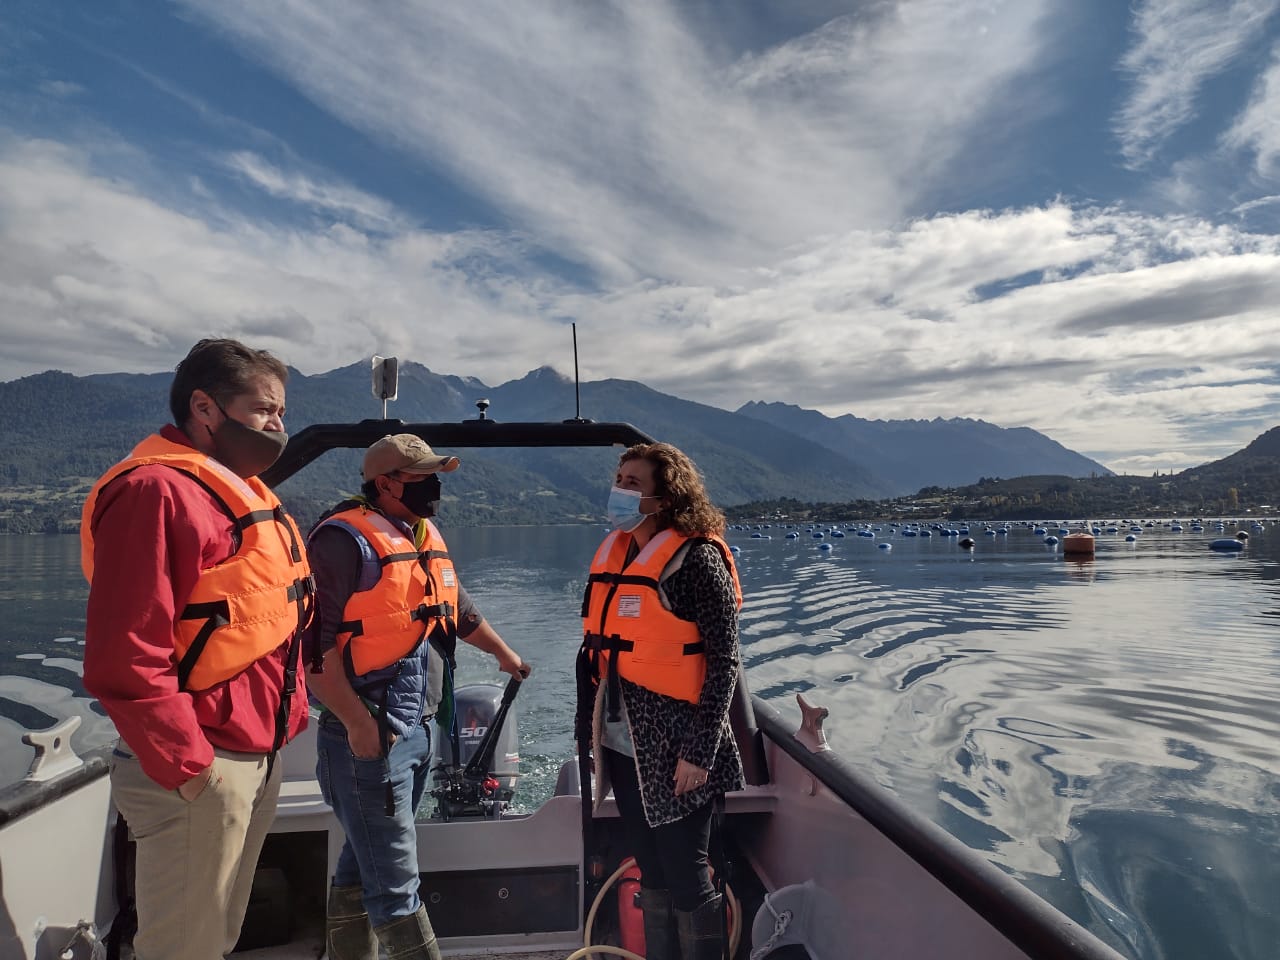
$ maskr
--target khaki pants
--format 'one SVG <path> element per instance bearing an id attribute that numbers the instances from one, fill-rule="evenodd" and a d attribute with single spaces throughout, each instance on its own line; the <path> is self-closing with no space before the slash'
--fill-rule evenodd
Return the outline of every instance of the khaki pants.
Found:
<path id="1" fill-rule="evenodd" d="M 134 942 L 136 960 L 221 960 L 235 947 L 246 912 L 257 860 L 276 811 L 282 765 L 277 761 L 268 782 L 266 756 L 215 750 L 214 777 L 196 799 L 188 804 L 175 790 L 164 790 L 145 774 L 135 757 L 124 755 L 124 744 L 112 756 L 111 773 L 112 795 L 117 809 L 123 814 L 137 843 L 135 893 L 139 926 Z"/>

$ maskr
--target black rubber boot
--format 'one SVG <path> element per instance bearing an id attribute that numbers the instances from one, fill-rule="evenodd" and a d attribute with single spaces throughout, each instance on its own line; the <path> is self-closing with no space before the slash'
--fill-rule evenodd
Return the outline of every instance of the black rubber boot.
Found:
<path id="1" fill-rule="evenodd" d="M 326 948 L 328 960 L 377 960 L 377 942 L 370 924 L 368 915 L 363 906 L 361 886 L 332 886 L 329 893 L 326 914 Z"/>
<path id="2" fill-rule="evenodd" d="M 682 960 L 722 960 L 724 949 L 724 937 L 722 923 L 722 896 L 717 894 L 691 912 L 674 910 Z"/>
<path id="3" fill-rule="evenodd" d="M 652 889 L 640 887 L 638 896 L 643 918 L 643 926 L 646 946 L 645 955 L 646 960 L 680 960 L 680 951 L 670 893 L 665 889 Z"/>
<path id="4" fill-rule="evenodd" d="M 377 938 L 385 949 L 387 960 L 441 960 L 441 953 L 425 907 L 420 905 L 416 913 L 405 917 L 401 917 L 374 929 Z"/>

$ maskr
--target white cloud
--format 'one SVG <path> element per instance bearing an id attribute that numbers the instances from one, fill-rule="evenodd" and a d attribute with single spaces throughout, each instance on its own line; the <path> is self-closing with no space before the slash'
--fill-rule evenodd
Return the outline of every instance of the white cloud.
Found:
<path id="1" fill-rule="evenodd" d="M 1140 168 L 1150 161 L 1169 136 L 1193 119 L 1196 113 L 1196 99 L 1206 83 L 1225 69 L 1257 38 L 1262 27 L 1280 5 L 1278 0 L 1186 0 L 1142 0 L 1134 9 L 1136 42 L 1121 60 L 1121 68 L 1133 75 L 1133 90 L 1113 121 L 1124 158 L 1131 167 Z"/>
<path id="2" fill-rule="evenodd" d="M 1164 446 L 1201 446 L 1201 425 L 1213 424 L 1218 455 L 1234 450 L 1280 418 L 1280 385 L 1275 368 L 1266 366 L 1280 310 L 1280 242 L 1186 219 L 1152 220 L 1113 211 L 1076 211 L 1061 206 L 995 213 L 974 213 L 919 221 L 900 233 L 851 234 L 760 274 L 756 286 L 728 289 L 635 286 L 604 300 L 583 297 L 570 311 L 581 317 L 580 340 L 591 345 L 597 329 L 628 354 L 632 376 L 661 388 L 727 407 L 764 396 L 871 418 L 975 416 L 1008 426 L 1028 425 L 1104 460 Z M 1032 274 L 1032 280 L 1000 296 L 980 300 L 976 287 Z M 1226 437 L 1216 417 L 1228 411 L 1259 429 Z M 665 336 L 682 344 L 678 354 L 644 349 Z M 1195 364 L 1200 375 L 1151 379 L 1151 371 L 1181 370 Z M 593 377 L 607 374 L 588 349 L 585 368 Z M 1067 279 L 1037 281 L 1035 274 L 1065 274 Z"/>
<path id="3" fill-rule="evenodd" d="M 371 201 L 329 203 L 325 209 L 351 218 L 289 228 L 252 220 L 223 208 L 202 219 L 164 207 L 131 185 L 93 174 L 86 158 L 65 146 L 10 140 L 0 154 L 0 314 L 8 344 L 0 377 L 56 365 L 71 372 L 169 368 L 192 341 L 211 332 L 247 337 L 309 373 L 327 370 L 378 351 L 426 361 L 435 369 L 500 382 L 566 353 L 563 317 L 578 319 L 584 379 L 626 376 L 682 396 L 731 407 L 762 397 L 867 417 L 977 416 L 1005 426 L 1030 425 L 1089 455 L 1124 462 L 1149 450 L 1210 450 L 1206 435 L 1212 427 L 1220 455 L 1248 442 L 1245 429 L 1280 417 L 1280 378 L 1269 364 L 1280 302 L 1280 241 L 1188 218 L 1152 219 L 1121 211 L 1054 206 L 937 216 L 891 230 L 849 232 L 748 274 L 735 287 L 642 281 L 588 294 L 536 272 L 519 238 L 491 232 L 436 233 L 406 228 L 390 210 L 362 230 Z M 317 192 L 320 197 L 360 197 L 335 183 Z M 297 178 L 255 178 L 274 193 Z M 1220 424 L 1229 416 L 1239 423 L 1228 440 Z"/>
<path id="4" fill-rule="evenodd" d="M 584 378 L 630 377 L 679 395 L 731 408 L 760 397 L 872 418 L 975 416 L 1006 426 L 1029 425 L 1106 462 L 1146 464 L 1161 451 L 1223 455 L 1280 419 L 1277 368 L 1268 364 L 1280 300 L 1280 241 L 1233 225 L 1062 201 L 903 218 L 947 173 L 947 160 L 974 145 L 1015 84 L 1018 104 L 1031 106 L 1042 60 L 1055 56 L 1043 1 L 878 3 L 766 48 L 730 50 L 669 4 L 530 7 L 514 32 L 502 6 L 483 3 L 377 19 L 330 0 L 266 5 L 233 1 L 194 9 L 326 110 L 380 143 L 454 175 L 513 224 L 511 230 L 429 230 L 412 213 L 296 154 L 290 144 L 138 67 L 153 88 L 176 96 L 225 137 L 212 167 L 168 177 L 147 149 L 125 142 L 0 139 L 0 333 L 8 339 L 0 377 L 56 366 L 74 372 L 170 368 L 195 338 L 213 333 L 244 336 L 313 373 L 377 352 L 426 361 L 436 370 L 498 382 L 567 355 L 566 318 L 578 320 Z M 1141 71 L 1133 101 L 1167 118 L 1236 53 L 1242 28 L 1280 2 L 1234 0 L 1208 51 L 1187 34 L 1203 7 L 1185 1 L 1138 8 L 1142 36 L 1127 62 Z M 579 286 L 540 265 L 547 251 L 595 269 Z M 1182 89 L 1166 76 L 1179 56 L 1195 82 Z M 1174 127 L 1151 127 L 1132 143 L 1152 147 Z"/>
<path id="5" fill-rule="evenodd" d="M 506 259 L 520 254 L 520 245 L 493 234 L 368 233 L 343 222 L 293 229 L 245 219 L 228 208 L 209 212 L 207 220 L 165 207 L 131 185 L 93 174 L 85 157 L 63 146 L 41 141 L 9 141 L 0 152 L 0 306 L 7 348 L 0 364 L 0 376 L 13 376 L 50 366 L 76 373 L 169 368 L 194 340 L 211 333 L 250 337 L 306 371 L 329 369 L 377 351 L 423 356 L 422 323 L 435 322 L 432 339 L 448 357 L 461 330 L 481 330 L 492 336 L 507 327 L 519 327 L 525 337 L 548 325 L 529 309 L 510 315 Z M 514 359 L 504 373 L 523 373 Z M 524 299 L 537 296 L 532 285 Z"/>
<path id="6" fill-rule="evenodd" d="M 448 8 L 403 8 L 394 23 L 339 1 L 194 4 L 191 13 L 214 22 L 327 110 L 371 137 L 444 168 L 558 254 L 589 264 L 612 282 L 654 277 L 683 282 L 731 282 L 739 267 L 774 262 L 780 250 L 857 226 L 889 226 L 935 183 L 950 157 L 974 137 L 973 120 L 989 111 L 997 93 L 1039 62 L 1047 0 L 1010 0 L 965 6 L 942 0 L 875 6 L 758 53 L 727 52 L 720 37 L 702 37 L 677 4 L 525 5 L 515 31 L 506 4 L 478 2 Z"/>
<path id="7" fill-rule="evenodd" d="M 1280 45 L 1273 49 L 1271 63 L 1256 82 L 1248 105 L 1223 136 L 1224 145 L 1253 152 L 1255 158 L 1255 168 L 1259 175 L 1273 178 L 1280 174 Z M 1276 197 L 1267 197 L 1253 203 L 1275 202 Z"/>
<path id="8" fill-rule="evenodd" d="M 1237 205 L 1230 211 L 1237 215 L 1249 213 L 1254 210 L 1280 205 L 1280 193 L 1256 198 Z"/>
<path id="9" fill-rule="evenodd" d="M 224 161 L 228 169 L 250 181 L 254 186 L 273 196 L 313 209 L 351 220 L 358 225 L 373 230 L 385 230 L 400 226 L 398 216 L 390 205 L 381 199 L 347 185 L 320 181 L 299 172 L 286 173 L 260 156 L 248 151 L 237 151 L 227 156 Z"/>
<path id="10" fill-rule="evenodd" d="M 64 80 L 45 80 L 38 85 L 42 94 L 57 98 L 69 98 L 81 95 L 85 92 L 84 87 L 76 83 Z"/>

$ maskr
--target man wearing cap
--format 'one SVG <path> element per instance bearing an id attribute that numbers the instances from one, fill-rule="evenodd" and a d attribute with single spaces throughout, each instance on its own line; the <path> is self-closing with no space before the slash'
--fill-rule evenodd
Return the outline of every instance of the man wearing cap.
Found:
<path id="1" fill-rule="evenodd" d="M 459 583 L 442 537 L 430 519 L 442 494 L 439 474 L 456 470 L 460 460 L 437 454 L 415 434 L 399 434 L 376 441 L 364 454 L 361 496 L 341 502 L 321 518 L 311 535 L 308 550 L 317 584 L 317 615 L 307 638 L 310 690 L 323 707 L 318 732 L 317 774 L 322 792 L 347 834 L 332 879 L 327 912 L 327 953 L 329 960 L 377 960 L 379 942 L 396 960 L 438 960 L 440 953 L 426 910 L 418 895 L 419 876 L 414 816 L 426 790 L 432 746 L 429 722 L 440 705 L 457 638 L 495 656 L 502 671 L 525 678 L 531 670 L 479 613 Z"/>

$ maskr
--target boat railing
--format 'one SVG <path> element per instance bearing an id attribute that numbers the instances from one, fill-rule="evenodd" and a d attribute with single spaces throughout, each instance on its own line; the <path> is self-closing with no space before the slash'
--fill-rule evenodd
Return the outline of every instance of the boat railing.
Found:
<path id="1" fill-rule="evenodd" d="M 432 446 L 447 449 L 477 447 L 627 446 L 653 442 L 650 437 L 629 423 L 601 422 L 577 418 L 558 422 L 500 422 L 487 417 L 453 422 L 406 422 L 396 419 L 366 419 L 358 423 L 312 424 L 291 436 L 285 449 L 274 465 L 261 474 L 261 480 L 273 488 L 328 451 L 334 449 L 364 449 L 385 435 L 397 433 L 414 433 Z"/>
<path id="2" fill-rule="evenodd" d="M 71 716 L 44 731 L 29 731 L 23 735 L 23 742 L 34 748 L 35 755 L 24 779 L 0 789 L 0 828 L 107 774 L 112 743 L 96 747 L 79 754 L 71 747 L 71 735 L 80 725 L 80 716 Z"/>

